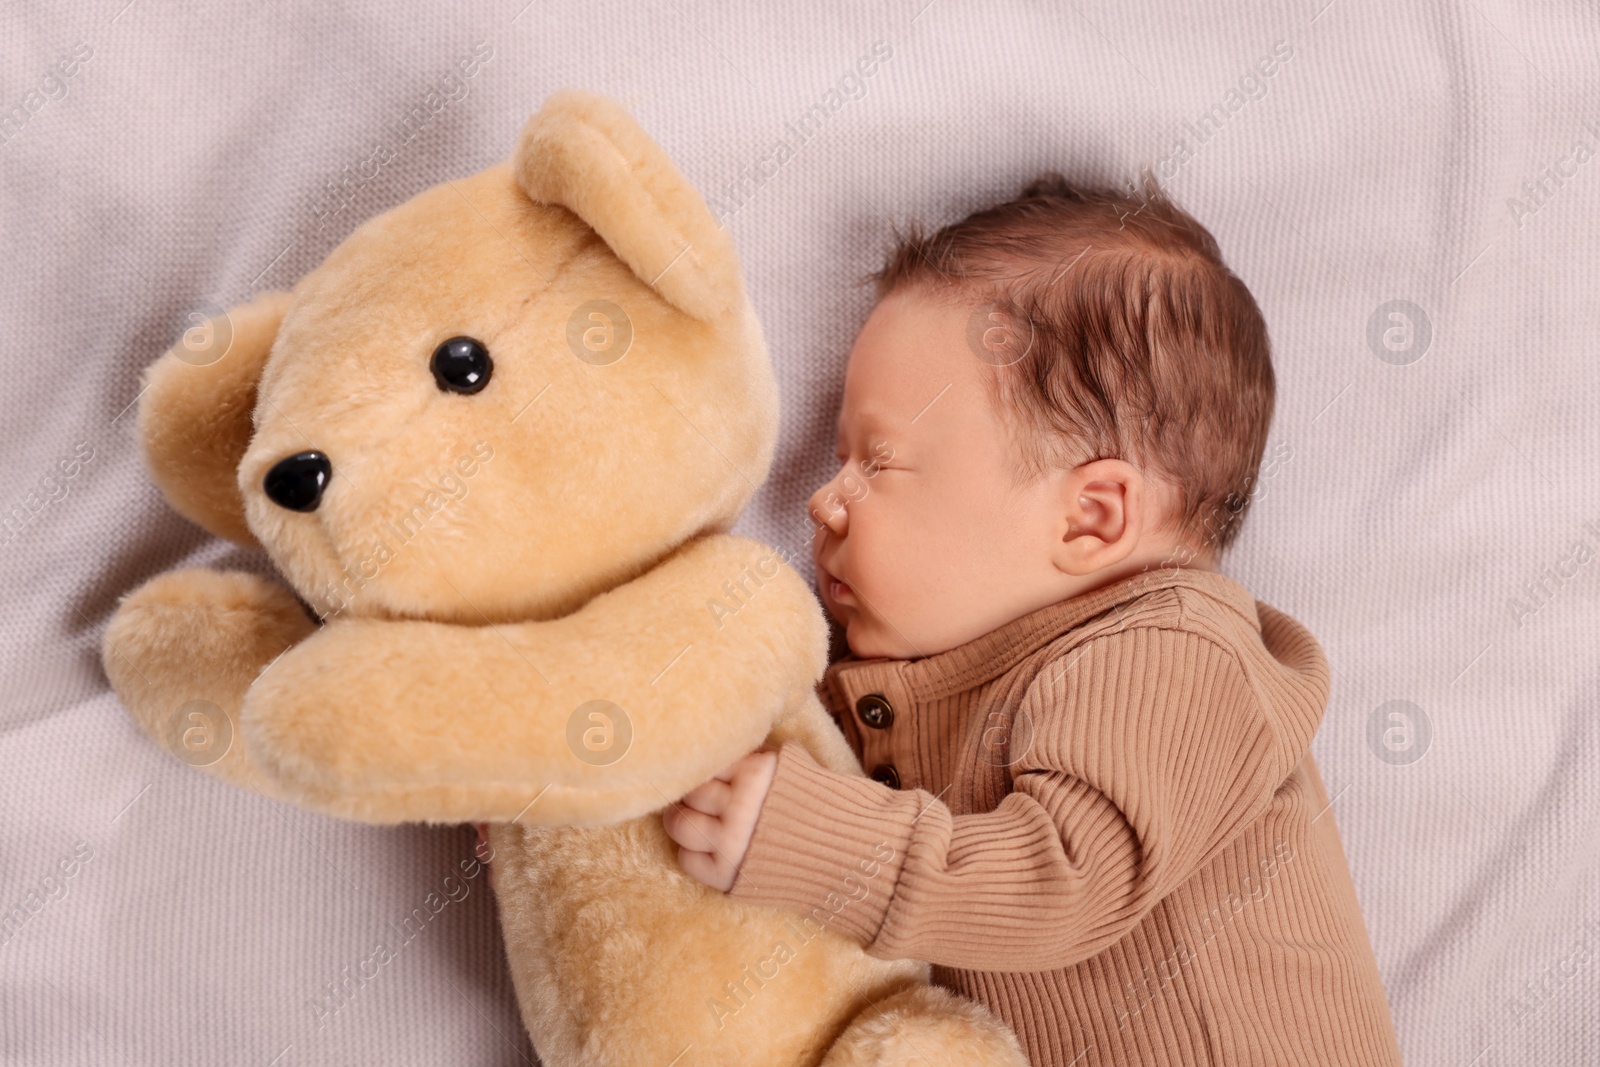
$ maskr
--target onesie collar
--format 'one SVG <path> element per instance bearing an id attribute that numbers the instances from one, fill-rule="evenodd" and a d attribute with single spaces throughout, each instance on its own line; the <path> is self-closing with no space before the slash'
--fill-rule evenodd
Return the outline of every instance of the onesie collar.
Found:
<path id="1" fill-rule="evenodd" d="M 1046 643 L 1100 615 L 1157 590 L 1176 587 L 1192 588 L 1234 609 L 1259 633 L 1260 623 L 1255 596 L 1241 584 L 1219 572 L 1185 567 L 1169 567 L 1132 575 L 1083 594 L 1039 608 L 965 644 L 934 655 L 906 660 L 882 658 L 861 659 L 849 654 L 828 668 L 823 685 L 832 689 L 835 708 L 846 706 L 853 693 L 894 691 L 920 702 L 967 690 L 1000 676 Z"/>

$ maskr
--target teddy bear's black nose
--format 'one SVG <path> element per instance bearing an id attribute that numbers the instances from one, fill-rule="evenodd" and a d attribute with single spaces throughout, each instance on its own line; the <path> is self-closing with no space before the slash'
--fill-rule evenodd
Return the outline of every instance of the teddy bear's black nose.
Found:
<path id="1" fill-rule="evenodd" d="M 273 502 L 287 509 L 302 512 L 311 512 L 317 508 L 332 473 L 331 463 L 325 455 L 317 451 L 305 451 L 282 459 L 268 470 L 263 483 L 264 492 Z"/>

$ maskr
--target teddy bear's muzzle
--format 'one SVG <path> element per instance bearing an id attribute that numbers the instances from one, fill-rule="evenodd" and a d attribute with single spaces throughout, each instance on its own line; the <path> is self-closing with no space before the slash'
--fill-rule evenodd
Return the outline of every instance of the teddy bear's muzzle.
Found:
<path id="1" fill-rule="evenodd" d="M 331 462 L 323 453 L 316 451 L 303 451 L 280 460 L 267 471 L 263 481 L 263 488 L 268 498 L 281 507 L 300 512 L 311 512 L 317 508 L 332 474 Z"/>

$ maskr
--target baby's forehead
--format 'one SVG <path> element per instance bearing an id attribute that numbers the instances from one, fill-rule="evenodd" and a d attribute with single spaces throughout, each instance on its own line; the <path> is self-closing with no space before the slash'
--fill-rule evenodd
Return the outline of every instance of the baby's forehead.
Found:
<path id="1" fill-rule="evenodd" d="M 873 309 L 850 350 L 843 383 L 841 417 L 860 424 L 876 423 L 879 428 L 901 428 L 918 421 L 947 391 L 974 389 L 982 366 L 970 346 L 967 327 L 971 309 L 957 303 L 925 301 L 913 294 L 896 294 L 884 299 Z"/>

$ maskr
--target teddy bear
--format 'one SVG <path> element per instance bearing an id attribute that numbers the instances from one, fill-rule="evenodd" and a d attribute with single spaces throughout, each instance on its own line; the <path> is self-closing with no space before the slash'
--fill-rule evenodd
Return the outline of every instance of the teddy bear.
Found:
<path id="1" fill-rule="evenodd" d="M 525 127 L 510 161 L 435 187 L 364 223 L 289 292 L 264 293 L 181 340 L 148 370 L 137 416 L 141 448 L 154 480 L 175 510 L 217 535 L 264 550 L 283 579 L 194 568 L 158 575 L 122 599 L 103 637 L 103 666 L 132 717 L 179 758 L 236 785 L 319 812 L 376 824 L 489 822 L 497 904 L 519 1006 L 538 1056 L 547 1066 L 1026 1064 L 1012 1032 L 980 1006 L 931 985 L 926 962 L 872 958 L 827 920 L 737 902 L 683 874 L 659 813 L 741 754 L 797 739 L 826 768 L 863 772 L 813 687 L 826 665 L 828 633 L 815 598 L 779 550 L 728 532 L 773 461 L 778 411 L 775 379 L 729 236 L 667 156 L 615 101 L 571 90 L 551 96 Z"/>

